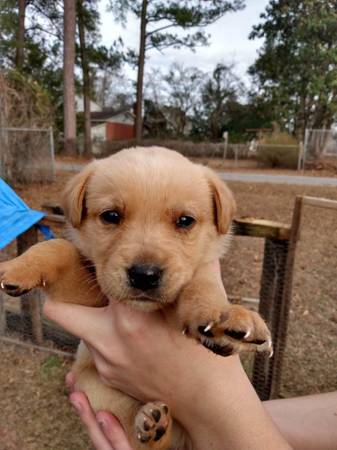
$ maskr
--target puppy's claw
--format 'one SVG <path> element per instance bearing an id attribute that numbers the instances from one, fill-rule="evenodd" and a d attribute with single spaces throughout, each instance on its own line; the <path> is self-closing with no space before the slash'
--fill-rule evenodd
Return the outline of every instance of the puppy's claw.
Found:
<path id="1" fill-rule="evenodd" d="M 2 280 L 0 284 L 1 288 L 2 289 L 4 290 L 5 288 L 4 283 Z"/>
<path id="2" fill-rule="evenodd" d="M 187 327 L 186 327 L 182 330 L 182 334 L 185 335 L 186 335 L 187 331 Z"/>
<path id="3" fill-rule="evenodd" d="M 251 332 L 251 329 L 248 329 L 248 330 L 244 336 L 243 340 L 244 338 L 244 340 L 248 339 L 248 338 L 251 334 L 252 330 Z"/>
<path id="4" fill-rule="evenodd" d="M 208 332 L 214 325 L 214 322 L 213 321 L 211 322 L 204 328 L 204 332 Z"/>
<path id="5" fill-rule="evenodd" d="M 272 340 L 270 339 L 268 339 L 268 348 L 269 358 L 273 358 L 272 357 L 274 353 L 272 344 Z"/>
<path id="6" fill-rule="evenodd" d="M 42 286 L 45 287 L 46 287 L 46 281 L 44 280 L 42 280 Z"/>

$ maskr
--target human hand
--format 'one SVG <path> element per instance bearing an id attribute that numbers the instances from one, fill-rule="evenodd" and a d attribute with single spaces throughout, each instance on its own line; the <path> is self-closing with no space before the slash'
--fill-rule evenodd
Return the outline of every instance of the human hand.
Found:
<path id="1" fill-rule="evenodd" d="M 69 398 L 72 404 L 76 410 L 82 422 L 87 429 L 90 439 L 97 450 L 133 450 L 122 427 L 117 418 L 110 413 L 105 411 L 100 411 L 95 414 L 90 405 L 89 401 L 84 393 L 75 390 L 75 381 L 73 373 L 69 373 L 66 378 L 66 382 L 69 388 L 72 392 Z"/>
<path id="2" fill-rule="evenodd" d="M 66 330 L 84 340 L 92 355 L 97 369 L 104 382 L 112 387 L 120 390 L 144 402 L 155 399 L 160 399 L 171 405 L 173 395 L 176 391 L 176 384 L 172 378 L 172 372 L 184 378 L 193 376 L 193 365 L 196 370 L 197 353 L 212 358 L 216 357 L 193 340 L 187 338 L 177 331 L 170 328 L 160 312 L 146 313 L 134 310 L 127 306 L 112 302 L 107 307 L 97 308 L 92 308 L 66 303 L 53 302 L 49 300 L 45 303 L 44 311 L 47 316 L 58 323 Z M 186 368 L 191 373 L 186 375 Z"/>
<path id="3" fill-rule="evenodd" d="M 190 435 L 195 450 L 207 448 L 224 448 L 224 442 L 231 450 L 245 448 L 259 449 L 264 445 L 272 450 L 288 448 L 266 415 L 244 372 L 237 356 L 222 358 L 212 353 L 195 341 L 187 338 L 167 325 L 163 315 L 159 312 L 143 313 L 116 302 L 101 308 L 93 308 L 47 300 L 44 306 L 45 314 L 68 331 L 84 340 L 92 354 L 97 370 L 105 383 L 144 402 L 160 399 L 170 407 L 173 415 Z M 74 393 L 75 397 L 84 407 L 80 414 L 82 420 L 88 427 L 93 439 L 106 447 L 97 447 L 98 450 L 111 450 L 111 443 L 100 433 L 94 414 L 82 393 Z M 125 436 L 112 416 L 108 414 L 111 431 L 117 445 L 126 445 Z M 219 270 L 218 265 L 214 265 L 214 270 Z M 256 431 L 253 435 L 251 429 Z"/>

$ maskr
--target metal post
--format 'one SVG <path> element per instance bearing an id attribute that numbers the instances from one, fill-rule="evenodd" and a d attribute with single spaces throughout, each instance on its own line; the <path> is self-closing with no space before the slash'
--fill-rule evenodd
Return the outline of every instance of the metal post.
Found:
<path id="1" fill-rule="evenodd" d="M 304 149 L 304 145 L 302 140 L 299 145 L 299 151 L 298 162 L 297 169 L 299 172 L 302 168 L 303 170 L 303 163 Z"/>
<path id="2" fill-rule="evenodd" d="M 304 175 L 306 159 L 307 155 L 307 149 L 308 145 L 309 135 L 310 130 L 309 129 L 305 129 L 304 145 L 303 154 L 303 164 L 302 171 Z"/>
<path id="3" fill-rule="evenodd" d="M 234 149 L 235 161 L 235 166 L 237 169 L 238 165 L 238 145 L 235 145 Z"/>
<path id="4" fill-rule="evenodd" d="M 51 126 L 49 130 L 50 134 L 50 146 L 51 156 L 52 174 L 52 178 L 54 181 L 55 177 L 55 153 L 54 144 L 53 129 Z"/>
<path id="5" fill-rule="evenodd" d="M 224 147 L 223 158 L 224 160 L 227 159 L 228 142 L 228 132 L 224 132 L 223 135 L 224 143 Z"/>

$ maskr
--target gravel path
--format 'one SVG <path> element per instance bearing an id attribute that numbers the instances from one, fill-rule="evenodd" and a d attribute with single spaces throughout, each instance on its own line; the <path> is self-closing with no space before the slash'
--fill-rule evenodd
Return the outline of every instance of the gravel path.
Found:
<path id="1" fill-rule="evenodd" d="M 220 171 L 219 174 L 222 179 L 226 181 L 233 181 L 251 183 L 262 183 L 281 184 L 294 185 L 317 186 L 337 186 L 337 178 L 329 177 L 320 177 L 293 175 L 286 175 L 249 173 L 227 172 Z M 56 162 L 56 169 L 58 170 L 70 172 L 79 172 L 86 164 L 72 163 Z"/>

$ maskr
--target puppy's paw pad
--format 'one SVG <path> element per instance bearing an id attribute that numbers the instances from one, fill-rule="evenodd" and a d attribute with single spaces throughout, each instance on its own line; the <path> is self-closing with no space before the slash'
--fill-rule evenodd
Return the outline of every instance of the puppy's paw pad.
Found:
<path id="1" fill-rule="evenodd" d="M 142 443 L 155 443 L 162 439 L 165 435 L 169 426 L 171 425 L 172 420 L 167 405 L 160 402 L 150 402 L 141 407 L 141 408 L 137 414 L 135 420 L 135 427 L 138 440 Z"/>

